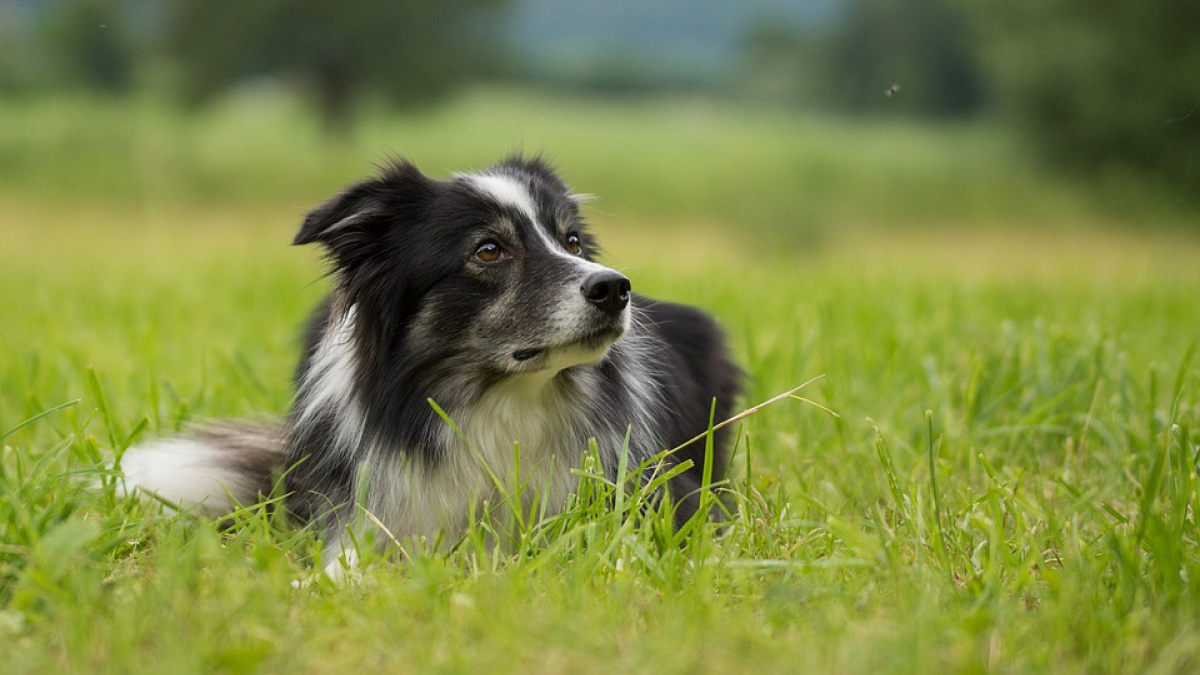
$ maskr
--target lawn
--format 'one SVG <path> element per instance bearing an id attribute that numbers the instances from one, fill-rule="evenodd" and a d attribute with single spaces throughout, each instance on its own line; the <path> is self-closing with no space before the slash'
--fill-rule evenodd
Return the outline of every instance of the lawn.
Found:
<path id="1" fill-rule="evenodd" d="M 1200 563 L 1197 528 L 1200 391 L 1200 241 L 1186 206 L 1117 176 L 1095 184 L 1044 174 L 998 129 L 878 121 L 864 124 L 684 101 L 591 101 L 482 90 L 439 109 L 401 115 L 371 111 L 354 137 L 330 141 L 288 98 L 259 91 L 197 114 L 182 114 L 156 101 L 48 100 L 0 105 L 0 446 L 0 636 L 7 672 L 234 673 L 264 672 L 781 673 L 1191 673 L 1200 667 Z M 367 563 L 361 583 L 343 588 L 309 580 L 320 545 L 311 534 L 262 509 L 247 509 L 227 528 L 115 496 L 102 467 L 129 443 L 202 419 L 280 414 L 288 404 L 299 326 L 326 286 L 317 252 L 287 246 L 302 213 L 390 152 L 409 154 L 434 175 L 472 168 L 515 148 L 548 153 L 578 190 L 599 194 L 587 213 L 613 264 L 644 294 L 701 305 L 722 319 L 749 379 L 743 408 L 818 377 L 792 398 L 741 421 L 732 518 L 725 528 L 699 527 L 679 547 L 650 515 L 585 501 L 508 555 L 465 544 L 453 553 Z"/>

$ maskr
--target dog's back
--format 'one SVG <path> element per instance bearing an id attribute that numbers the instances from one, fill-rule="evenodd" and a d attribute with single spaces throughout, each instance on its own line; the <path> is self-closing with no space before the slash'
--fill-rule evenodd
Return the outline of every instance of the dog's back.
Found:
<path id="1" fill-rule="evenodd" d="M 661 422 L 667 449 L 678 447 L 705 431 L 711 421 L 718 424 L 732 416 L 733 405 L 740 391 L 741 371 L 730 361 L 722 330 L 711 317 L 693 307 L 639 297 L 635 297 L 635 305 L 643 318 L 641 322 L 666 346 L 665 413 Z M 701 439 L 682 448 L 676 454 L 677 461 L 692 460 L 693 467 L 682 474 L 671 488 L 677 500 L 696 495 L 702 485 L 707 441 Z M 725 480 L 728 465 L 729 427 L 714 431 L 712 465 L 710 480 L 714 482 Z M 680 523 L 691 517 L 696 507 L 695 498 L 682 500 L 676 519 Z"/>

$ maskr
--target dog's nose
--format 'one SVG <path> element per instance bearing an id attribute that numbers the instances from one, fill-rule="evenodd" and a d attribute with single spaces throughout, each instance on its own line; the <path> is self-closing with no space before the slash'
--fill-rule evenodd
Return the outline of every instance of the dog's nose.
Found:
<path id="1" fill-rule="evenodd" d="M 581 290 L 586 300 L 605 312 L 619 312 L 627 306 L 630 298 L 630 282 L 626 277 L 613 270 L 606 270 L 592 273 L 584 279 Z"/>

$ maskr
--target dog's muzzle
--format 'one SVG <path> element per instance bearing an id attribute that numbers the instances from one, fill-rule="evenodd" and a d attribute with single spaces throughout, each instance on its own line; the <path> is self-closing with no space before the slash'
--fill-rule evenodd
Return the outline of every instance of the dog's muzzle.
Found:
<path id="1" fill-rule="evenodd" d="M 549 344 L 524 347 L 511 352 L 511 359 L 518 363 L 545 366 L 549 358 L 552 362 L 551 366 L 557 370 L 576 365 L 595 362 L 603 356 L 608 347 L 621 337 L 628 328 L 629 316 L 627 312 L 631 301 L 631 283 L 625 276 L 610 269 L 602 269 L 588 273 L 582 280 L 579 289 L 586 303 L 599 312 L 586 311 L 572 317 L 573 326 L 569 334 L 552 337 Z"/>

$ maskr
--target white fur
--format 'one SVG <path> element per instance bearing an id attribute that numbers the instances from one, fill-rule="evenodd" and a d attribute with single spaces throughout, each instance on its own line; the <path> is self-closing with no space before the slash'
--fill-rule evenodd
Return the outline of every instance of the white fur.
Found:
<path id="1" fill-rule="evenodd" d="M 534 199 L 527 186 L 514 176 L 503 174 L 469 174 L 458 176 L 469 182 L 479 191 L 499 204 L 515 208 L 533 224 L 532 230 L 546 248 L 554 254 L 577 261 L 586 272 L 602 271 L 608 269 L 603 266 L 575 256 L 565 250 L 562 243 L 555 240 L 548 234 L 539 219 Z"/>
<path id="2" fill-rule="evenodd" d="M 359 564 L 360 556 L 351 539 L 346 532 L 340 532 L 324 543 L 322 554 L 323 571 L 336 585 L 342 585 L 353 582 L 359 578 L 356 569 Z"/>
<path id="3" fill-rule="evenodd" d="M 515 208 L 535 224 L 538 222 L 536 205 L 526 186 L 512 176 L 505 174 L 473 174 L 459 175 L 458 177 L 468 181 L 478 190 L 492 199 L 499 204 Z"/>
<path id="4" fill-rule="evenodd" d="M 530 378 L 540 378 L 544 380 L 548 380 L 558 373 L 567 368 L 580 365 L 593 365 L 602 360 L 610 346 L 606 345 L 602 347 L 589 349 L 578 345 L 569 345 L 564 347 L 551 350 L 543 358 L 543 370 L 526 376 Z"/>
<path id="5" fill-rule="evenodd" d="M 528 518 L 536 502 L 538 512 L 559 513 L 576 482 L 570 470 L 579 466 L 585 446 L 570 434 L 575 409 L 551 390 L 550 377 L 541 372 L 514 378 L 488 390 L 482 398 L 463 411 L 448 411 L 466 439 L 459 438 L 448 425 L 443 429 L 445 451 L 436 464 L 428 467 L 412 461 L 409 455 L 386 448 L 374 448 L 368 465 L 387 475 L 372 477 L 367 508 L 392 532 L 405 540 L 422 539 L 430 545 L 441 535 L 444 544 L 452 544 L 467 530 L 468 505 L 475 504 L 477 517 L 482 517 L 484 504 L 505 510 L 505 501 L 520 492 L 520 507 Z"/>
<path id="6" fill-rule="evenodd" d="M 637 331 L 632 331 L 632 312 L 626 312 L 626 335 L 618 346 L 630 359 L 632 366 L 631 371 L 640 375 L 627 378 L 625 384 L 627 398 L 637 403 L 628 407 L 636 417 L 628 422 L 634 427 L 632 437 L 639 440 L 630 450 L 637 456 L 631 458 L 631 463 L 644 461 L 663 449 L 664 439 L 658 437 L 654 416 L 661 412 L 662 401 L 661 392 L 655 383 L 666 380 L 661 353 L 655 347 L 655 343 Z"/>
<path id="7" fill-rule="evenodd" d="M 544 372 L 511 379 L 489 389 L 481 399 L 471 407 L 460 423 L 468 445 L 466 456 L 474 458 L 478 472 L 486 464 L 499 480 L 501 489 L 510 491 L 521 485 L 523 507 L 528 509 L 536 497 L 552 514 L 561 509 L 574 484 L 570 469 L 578 466 L 585 448 L 571 434 L 578 411 L 556 391 L 550 380 L 559 370 L 552 368 Z M 570 361 L 572 366 L 580 362 L 576 354 Z M 515 473 L 518 458 L 520 474 Z"/>
<path id="8" fill-rule="evenodd" d="M 323 236 L 327 236 L 348 226 L 362 222 L 374 217 L 380 215 L 384 212 L 381 208 L 370 208 L 356 212 L 340 220 L 324 229 Z"/>
<path id="9" fill-rule="evenodd" d="M 330 319 L 333 323 L 319 345 L 301 385 L 304 395 L 304 406 L 297 418 L 296 427 L 302 427 L 313 422 L 316 413 L 335 410 L 336 432 L 339 440 L 338 447 L 355 447 L 362 442 L 364 416 L 352 399 L 353 385 L 356 363 L 352 341 L 355 322 L 356 308 L 351 306 L 342 317 L 335 315 Z"/>
<path id="10" fill-rule="evenodd" d="M 201 442 L 185 438 L 175 438 L 130 448 L 122 457 L 121 468 L 124 474 L 124 485 L 127 492 L 142 491 L 156 495 L 173 504 L 201 515 L 216 517 L 229 513 L 234 507 L 230 494 L 241 504 L 255 503 L 257 497 L 256 486 L 245 485 L 241 473 L 236 469 L 219 467 L 227 458 L 221 450 Z"/>

